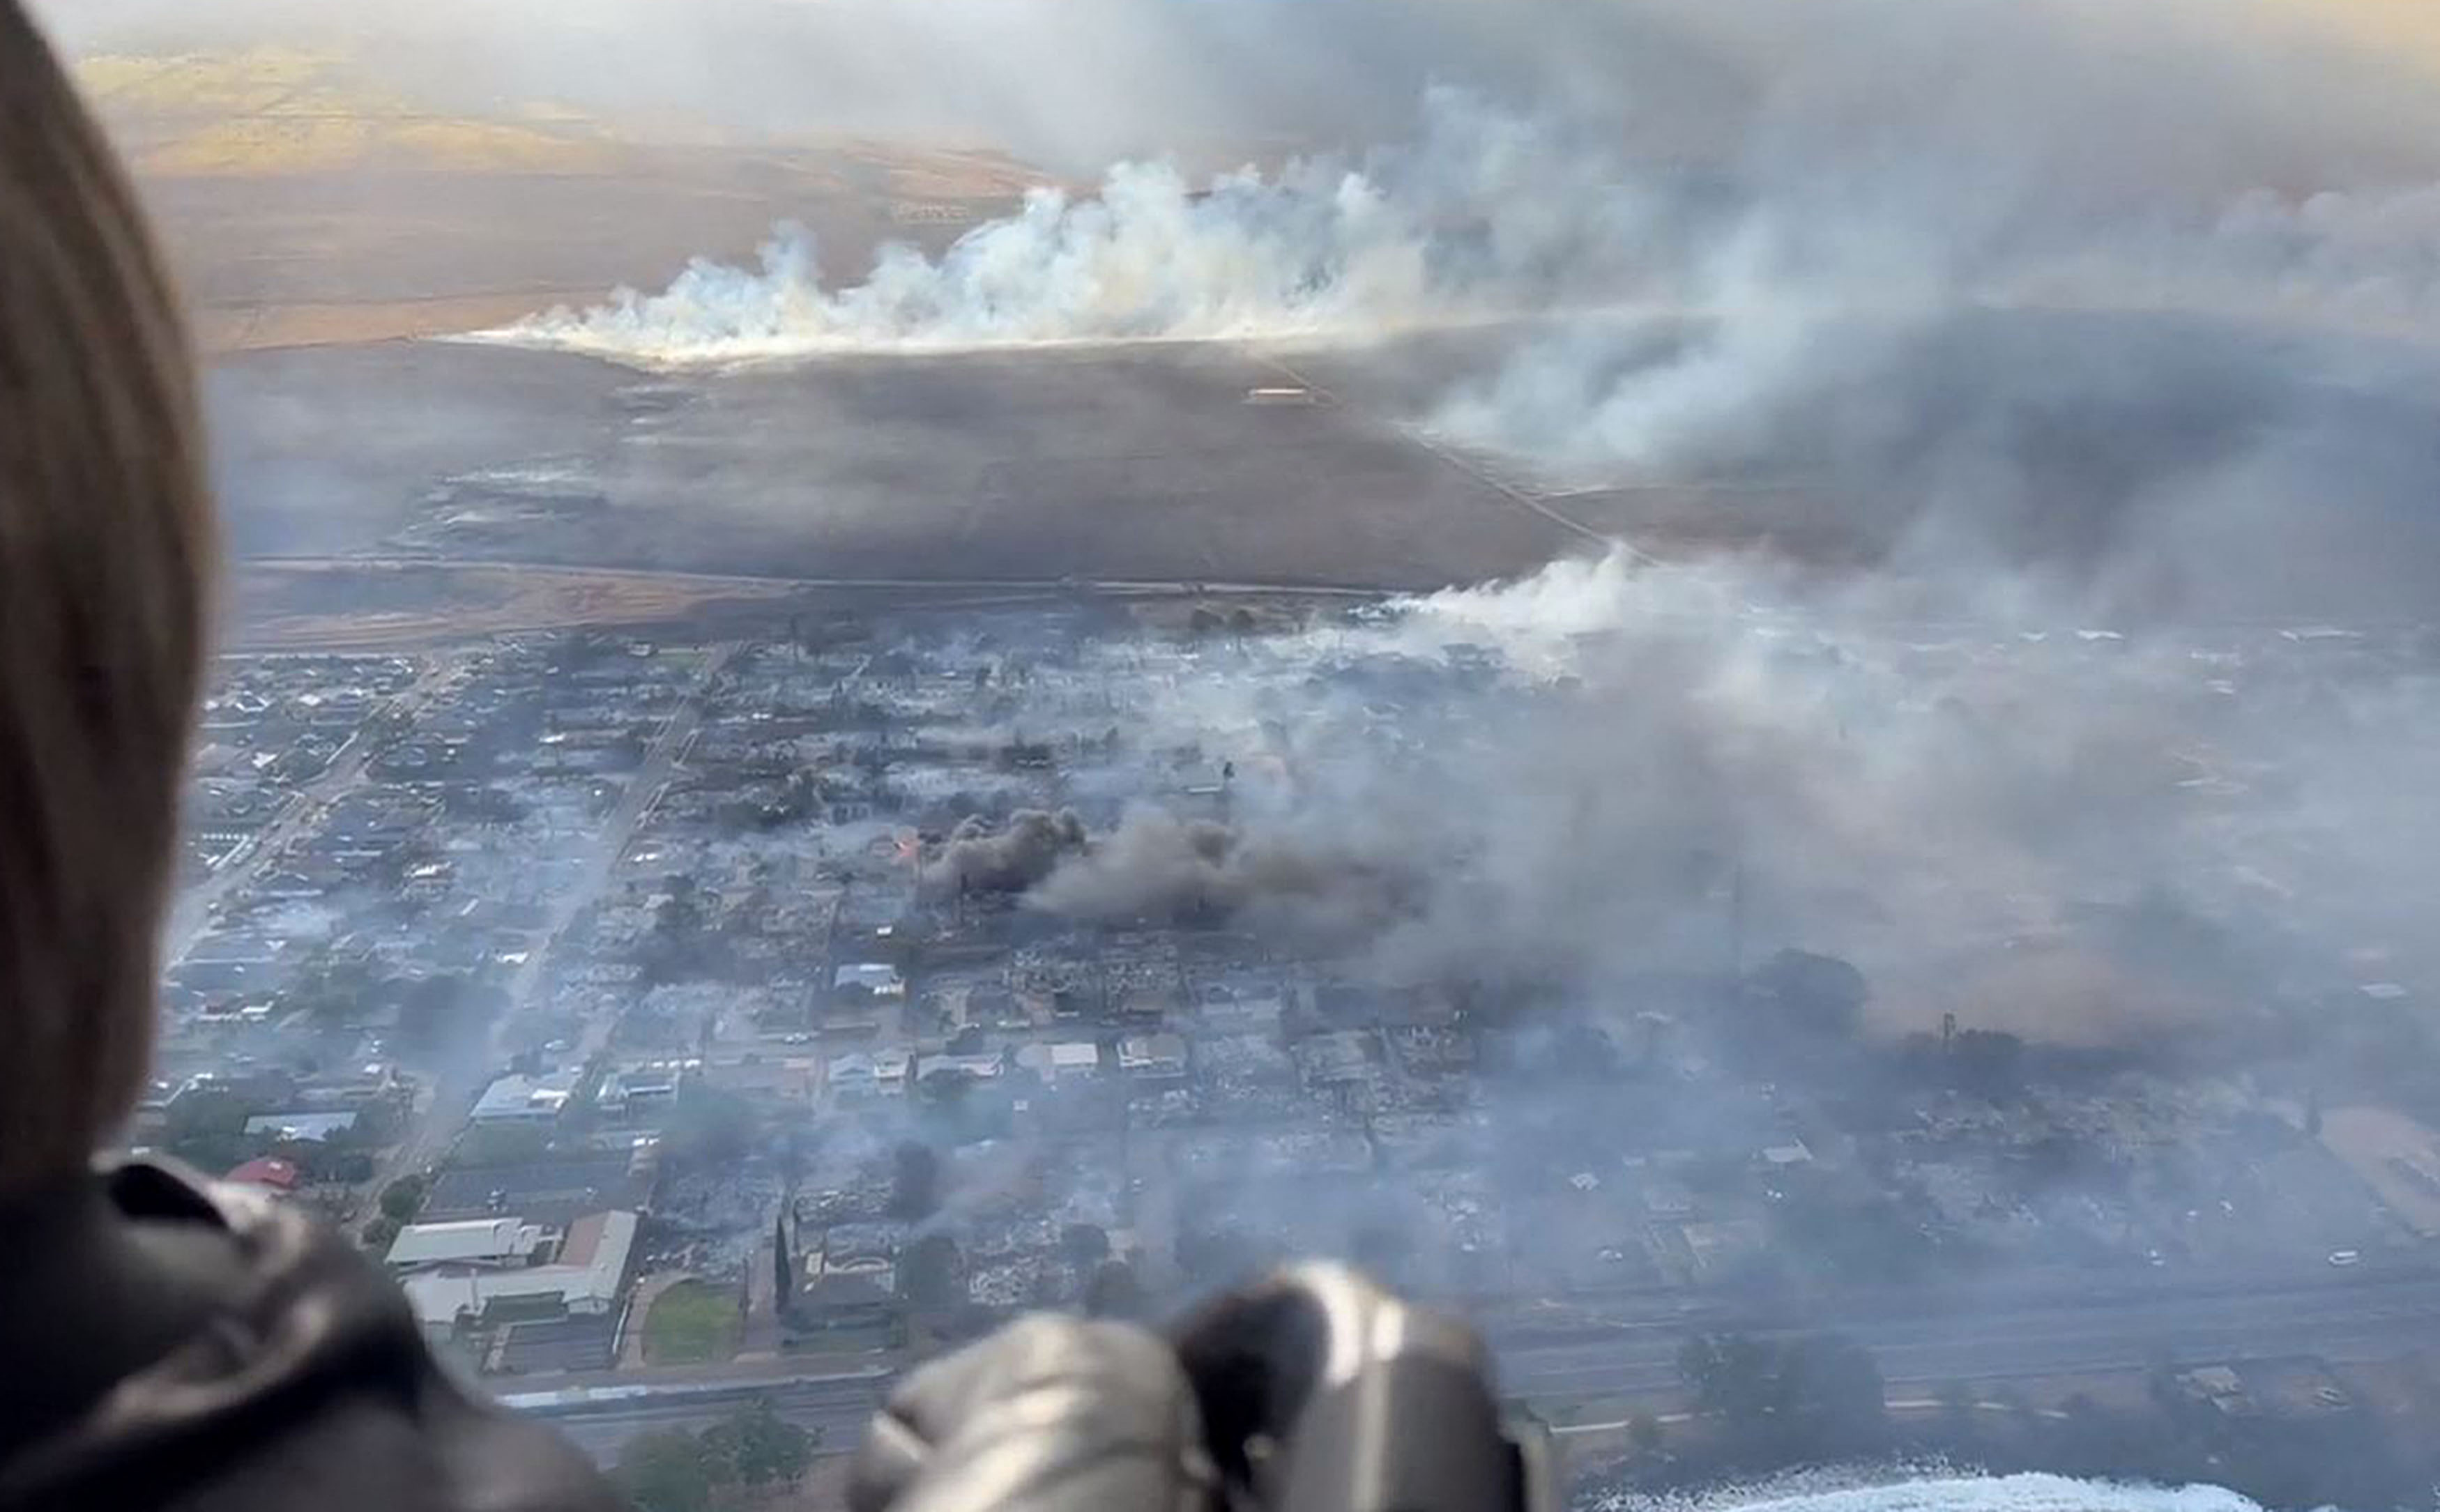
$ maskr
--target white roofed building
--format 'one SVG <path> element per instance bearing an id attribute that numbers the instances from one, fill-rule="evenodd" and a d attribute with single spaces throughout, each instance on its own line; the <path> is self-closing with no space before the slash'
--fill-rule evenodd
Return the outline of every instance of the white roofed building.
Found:
<path id="1" fill-rule="evenodd" d="M 858 987 L 879 999 L 903 999 L 906 990 L 905 978 L 897 966 L 884 963 L 858 963 L 839 965 L 834 975 L 834 989 Z"/>
<path id="2" fill-rule="evenodd" d="M 429 1332 L 445 1335 L 462 1321 L 480 1321 L 491 1307 L 505 1304 L 522 1308 L 556 1305 L 572 1315 L 600 1315 L 616 1309 L 625 1286 L 638 1227 L 637 1214 L 621 1210 L 591 1214 L 572 1221 L 551 1262 L 507 1269 L 475 1269 L 455 1273 L 407 1274 L 401 1282 L 421 1324 Z"/>
<path id="3" fill-rule="evenodd" d="M 484 1091 L 469 1116 L 475 1124 L 547 1124 L 555 1122 L 572 1096 L 579 1074 L 572 1071 L 534 1077 L 512 1073 L 496 1078 Z"/>
<path id="4" fill-rule="evenodd" d="M 1091 1040 L 1029 1044 L 1019 1049 L 1015 1057 L 1019 1065 L 1033 1071 L 1048 1082 L 1056 1083 L 1089 1079 L 1099 1073 L 1101 1063 L 1101 1048 Z"/>
<path id="5" fill-rule="evenodd" d="M 513 1216 L 410 1224 L 400 1231 L 386 1256 L 392 1270 L 406 1273 L 422 1270 L 452 1269 L 466 1271 L 527 1267 L 557 1236 L 556 1233 Z"/>

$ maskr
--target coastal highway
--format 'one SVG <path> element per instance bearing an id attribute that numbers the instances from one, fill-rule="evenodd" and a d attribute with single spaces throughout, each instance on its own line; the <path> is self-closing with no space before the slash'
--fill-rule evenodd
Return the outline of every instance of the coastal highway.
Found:
<path id="1" fill-rule="evenodd" d="M 2162 1359 L 2187 1364 L 2311 1355 L 2341 1364 L 2394 1358 L 2418 1348 L 2440 1347 L 2440 1276 L 2371 1277 L 2359 1285 L 2302 1284 L 2198 1296 L 2137 1295 L 1925 1315 L 1825 1320 L 1799 1326 L 1754 1326 L 1758 1336 L 1835 1328 L 1868 1347 L 1892 1386 L 2143 1370 Z M 1667 1392 L 1677 1389 L 1676 1354 L 1691 1330 L 1684 1321 L 1652 1321 L 1584 1328 L 1575 1339 L 1541 1336 L 1499 1348 L 1503 1388 L 1511 1395 L 1550 1402 Z M 1723 1319 L 1701 1327 L 1735 1326 Z"/>
<path id="2" fill-rule="evenodd" d="M 2198 1294 L 2155 1291 L 2014 1305 L 2005 1303 L 1933 1316 L 1888 1313 L 1845 1319 L 1828 1316 L 1803 1323 L 1740 1322 L 1721 1313 L 1585 1323 L 1495 1339 L 1503 1394 L 1551 1408 L 1592 1399 L 1673 1394 L 1678 1389 L 1676 1354 L 1691 1331 L 1737 1326 L 1759 1337 L 1835 1328 L 1869 1347 L 1892 1387 L 2144 1370 L 2163 1359 L 2186 1364 L 2311 1355 L 2338 1364 L 2370 1362 L 2440 1345 L 2440 1275 L 2415 1271 L 2271 1284 Z M 767 1395 L 784 1417 L 823 1431 L 825 1449 L 849 1449 L 895 1377 L 888 1365 L 876 1364 L 869 1373 L 612 1388 L 612 1399 L 550 1406 L 544 1413 L 587 1451 L 607 1462 L 625 1439 L 647 1428 L 706 1426 L 758 1395 Z"/>
<path id="3" fill-rule="evenodd" d="M 578 1446 L 602 1463 L 612 1462 L 625 1440 L 646 1430 L 681 1429 L 699 1431 L 758 1397 L 767 1398 L 781 1416 L 819 1433 L 823 1451 L 852 1449 L 895 1377 L 895 1370 L 876 1365 L 870 1371 L 748 1382 L 714 1382 L 650 1387 L 612 1387 L 579 1406 L 544 1400 L 559 1394 L 538 1392 L 503 1397 L 506 1402 L 547 1421 Z"/>

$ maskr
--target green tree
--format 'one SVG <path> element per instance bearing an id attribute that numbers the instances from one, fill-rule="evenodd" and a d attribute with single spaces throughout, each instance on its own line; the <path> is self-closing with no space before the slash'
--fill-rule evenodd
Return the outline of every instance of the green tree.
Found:
<path id="1" fill-rule="evenodd" d="M 1775 1351 L 1744 1334 L 1702 1334 L 1688 1340 L 1678 1352 L 1678 1375 L 1693 1393 L 1697 1411 L 1721 1418 L 1733 1426 L 1749 1424 L 1767 1416 L 1772 1407 Z"/>
<path id="2" fill-rule="evenodd" d="M 647 1431 L 629 1440 L 620 1451 L 613 1477 L 638 1512 L 708 1512 L 723 1481 L 723 1469 L 697 1436 L 679 1429 Z"/>
<path id="3" fill-rule="evenodd" d="M 469 982 L 463 975 L 442 973 L 421 978 L 407 984 L 399 998 L 399 1033 L 403 1041 L 419 1049 L 431 1049 L 444 1043 L 469 994 Z"/>
<path id="4" fill-rule="evenodd" d="M 683 980 L 702 973 L 710 952 L 708 910 L 693 878 L 682 874 L 672 879 L 669 892 L 656 904 L 653 924 L 641 944 L 639 963 L 647 985 Z"/>
<path id="5" fill-rule="evenodd" d="M 426 1183 L 422 1176 L 411 1173 L 394 1179 L 383 1188 L 378 1199 L 380 1213 L 397 1225 L 403 1225 L 412 1220 L 422 1205 L 426 1193 Z"/>
<path id="6" fill-rule="evenodd" d="M 1061 1245 L 1065 1258 L 1080 1269 L 1094 1267 L 1110 1258 L 1112 1251 L 1109 1236 L 1105 1231 L 1095 1225 L 1077 1223 L 1065 1226 L 1062 1231 Z"/>
<path id="7" fill-rule="evenodd" d="M 936 1152 L 927 1144 L 912 1141 L 900 1143 L 893 1152 L 893 1175 L 890 1209 L 893 1215 L 912 1222 L 928 1216 L 939 1207 L 940 1161 Z"/>
<path id="8" fill-rule="evenodd" d="M 1784 1439 L 1789 1451 L 1803 1456 L 1845 1454 L 1876 1446 L 1886 1429 L 1885 1382 L 1868 1351 L 1842 1335 L 1821 1334 L 1792 1339 L 1780 1345 L 1778 1409 L 1785 1419 Z"/>
<path id="9" fill-rule="evenodd" d="M 385 1254 L 397 1237 L 402 1226 L 398 1220 L 383 1213 L 366 1223 L 361 1233 L 362 1242 L 368 1251 L 376 1254 Z"/>
<path id="10" fill-rule="evenodd" d="M 317 1021 L 347 1022 L 363 1012 L 381 981 L 368 958 L 340 954 L 335 948 L 325 945 L 307 958 L 283 995 L 285 1007 L 303 1009 Z"/>
<path id="11" fill-rule="evenodd" d="M 2025 1047 L 2020 1036 L 2002 1032 L 1969 1029 L 1956 1035 L 1952 1050 L 1953 1078 L 1959 1088 L 1988 1099 L 1997 1100 L 2014 1096 L 2024 1089 L 2025 1073 L 2022 1065 Z"/>
<path id="12" fill-rule="evenodd" d="M 1639 1452 L 1648 1455 L 1657 1451 L 1663 1444 L 1664 1431 L 1658 1418 L 1651 1414 L 1639 1413 L 1631 1415 L 1627 1421 L 1626 1432 L 1630 1443 Z"/>
<path id="13" fill-rule="evenodd" d="M 665 1152 L 671 1161 L 699 1167 L 720 1167 L 741 1161 L 752 1147 L 756 1125 L 752 1109 L 737 1095 L 705 1087 L 699 1083 L 688 1083 L 681 1091 L 665 1134 Z"/>
<path id="14" fill-rule="evenodd" d="M 702 1447 L 708 1458 L 733 1473 L 735 1480 L 747 1486 L 792 1485 L 809 1469 L 817 1434 L 779 1416 L 767 1397 L 758 1397 L 752 1404 L 702 1431 Z"/>
<path id="15" fill-rule="evenodd" d="M 1096 1267 L 1084 1298 L 1087 1314 L 1096 1317 L 1131 1320 L 1143 1317 L 1151 1310 L 1143 1287 L 1133 1268 L 1124 1260 L 1109 1259 Z"/>
<path id="16" fill-rule="evenodd" d="M 963 1300 L 964 1290 L 960 1270 L 960 1255 L 955 1243 L 946 1234 L 933 1233 L 916 1241 L 904 1254 L 901 1270 L 902 1290 L 908 1302 L 919 1308 L 942 1309 Z"/>
<path id="17" fill-rule="evenodd" d="M 204 1085 L 181 1092 L 169 1105 L 165 1113 L 165 1133 L 171 1142 L 206 1137 L 233 1136 L 241 1131 L 251 1108 L 248 1100 L 227 1087 Z"/>
<path id="18" fill-rule="evenodd" d="M 1753 974 L 1749 994 L 1756 1003 L 1771 1012 L 1787 1031 L 1845 1036 L 1855 1030 L 1870 993 L 1865 979 L 1853 964 L 1834 957 L 1790 948 L 1781 950 Z"/>
<path id="19" fill-rule="evenodd" d="M 1680 1348 L 1679 1374 L 1694 1394 L 1699 1410 L 1722 1422 L 1735 1452 L 1745 1458 L 1785 1461 L 1852 1453 L 1877 1448 L 1886 1427 L 1884 1385 L 1877 1368 L 1867 1352 L 1842 1336 L 1823 1334 L 1767 1343 L 1741 1334 L 1697 1335 Z"/>
<path id="20" fill-rule="evenodd" d="M 164 1144 L 170 1154 L 206 1171 L 217 1174 L 230 1169 L 256 1153 L 256 1143 L 243 1136 L 242 1128 L 250 1108 L 246 1100 L 226 1088 L 202 1087 L 183 1092 L 170 1104 L 165 1116 Z"/>

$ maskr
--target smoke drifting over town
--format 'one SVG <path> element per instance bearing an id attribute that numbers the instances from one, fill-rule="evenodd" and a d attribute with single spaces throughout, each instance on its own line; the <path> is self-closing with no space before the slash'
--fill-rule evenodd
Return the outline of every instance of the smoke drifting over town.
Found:
<path id="1" fill-rule="evenodd" d="M 1021 894 L 1031 908 L 1082 920 L 1214 918 L 1349 950 L 1385 980 L 1620 984 L 1787 943 L 1832 948 L 1864 965 L 1894 1027 L 1921 1028 L 1969 997 L 1986 1022 L 2076 1043 L 2113 1042 L 2205 1017 L 2233 980 L 2380 936 L 2423 876 L 2406 751 L 2440 732 L 2419 689 L 2377 677 L 2317 721 L 2282 659 L 2339 604 L 2394 628 L 2440 568 L 2422 503 L 2440 473 L 2416 422 L 2440 245 L 2420 105 L 2386 64 L 2275 9 L 1867 5 L 1878 25 L 1849 30 L 1785 7 L 1738 23 L 1671 5 L 1616 7 L 1617 46 L 1718 63 L 1704 143 L 1640 141 L 1635 100 L 1561 90 L 1527 108 L 1476 89 L 1433 87 L 1383 144 L 1200 179 L 1158 159 L 1120 165 L 1089 194 L 1048 189 L 935 257 L 891 249 L 864 279 L 830 282 L 808 235 L 783 229 L 750 269 L 699 261 L 665 291 L 535 317 L 481 339 L 584 351 L 648 367 L 1100 341 L 1423 342 L 1462 327 L 1405 394 L 1408 425 L 1553 486 L 1678 483 L 1807 492 L 1875 546 L 1882 570 L 1831 582 L 1767 557 L 1661 567 L 1619 550 L 1509 585 L 1430 596 L 1332 648 L 1396 685 L 1403 657 L 1439 665 L 1486 647 L 1534 677 L 1401 710 L 1412 745 L 1393 762 L 1342 735 L 1365 695 L 1317 684 L 1306 702 L 1239 711 L 1246 729 L 1290 729 L 1297 780 L 1238 774 L 1221 820 L 1141 805 L 1101 833 L 1042 812 L 961 828 L 931 864 L 935 884 Z M 2279 918 L 2295 887 L 2229 854 L 2234 805 L 2305 866 L 2359 858 L 2326 915 Z M 2249 86 L 2274 59 L 2301 59 L 2278 98 Z M 2177 951 L 2117 945 L 2190 927 Z"/>
<path id="2" fill-rule="evenodd" d="M 1086 838 L 1082 820 L 1070 811 L 1053 814 L 1039 810 L 1019 810 L 998 830 L 980 819 L 970 819 L 950 835 L 945 850 L 929 870 L 928 878 L 936 886 L 960 891 L 1021 892 L 1047 878 L 1064 856 L 1082 848 Z"/>
<path id="3" fill-rule="evenodd" d="M 1213 708 L 1241 685 L 1226 675 L 1185 688 L 1157 729 L 1286 730 L 1293 783 L 1250 767 L 1234 776 L 1226 822 L 1140 808 L 1085 843 L 1032 844 L 1048 817 L 1019 814 L 996 839 L 953 838 L 941 867 L 1022 890 L 1032 907 L 1083 919 L 1232 922 L 1347 953 L 1385 982 L 1476 982 L 1629 997 L 1669 975 L 1716 972 L 1737 953 L 1800 944 L 1853 958 L 1877 984 L 1889 1029 L 1923 1029 L 1970 1001 L 1979 1021 L 2057 1042 L 2124 1042 L 2207 1017 L 2235 983 L 2266 971 L 2305 981 L 2349 946 L 2399 928 L 2435 828 L 2415 800 L 2412 754 L 2440 736 L 2440 709 L 2377 669 L 2395 646 L 2343 637 L 2317 659 L 2295 630 L 2121 633 L 2033 615 L 1933 622 L 1896 618 L 1879 590 L 1810 593 L 1756 567 L 1657 567 L 1616 556 L 1556 566 L 1528 582 L 1415 600 L 1380 626 L 1273 649 L 1328 675 L 1249 708 Z M 2372 666 L 2351 707 L 2301 720 L 2332 662 Z M 1397 710 L 1403 748 L 1389 754 L 1361 733 L 1383 707 Z M 2302 880 L 2344 866 L 2348 881 L 2316 890 L 2311 916 L 2287 909 Z M 1512 673 L 1455 693 L 1442 679 L 1476 660 Z M 2270 852 L 2300 871 L 2282 883 L 2261 870 Z"/>
<path id="4" fill-rule="evenodd" d="M 2348 0 L 721 0 L 527 8 L 235 2 L 51 9 L 80 45 L 351 27 L 383 40 L 412 100 L 547 100 L 592 184 L 501 240 L 519 258 L 564 231 L 584 255 L 430 302 L 407 278 L 376 290 L 386 338 L 322 342 L 331 309 L 283 323 L 233 277 L 213 409 L 235 529 L 289 635 L 343 620 L 375 645 L 494 634 L 451 681 L 399 657 L 384 699 L 426 710 L 403 753 L 340 745 L 393 801 L 342 813 L 328 849 L 349 864 L 446 791 L 412 868 L 329 905 L 279 858 L 278 927 L 424 950 L 425 917 L 513 1000 L 463 1057 L 622 1067 L 678 1100 L 678 1063 L 757 1110 L 670 1184 L 742 1277 L 780 1207 L 830 1264 L 938 1320 L 1083 1295 L 1121 1232 L 1165 1305 L 1284 1253 L 1335 1253 L 1566 1340 L 1507 1341 L 1524 1400 L 1659 1400 L 1689 1306 L 1855 1324 L 1904 1388 L 2150 1368 L 2129 1318 L 2297 1358 L 2440 1324 L 2440 1282 L 2419 1272 L 2440 1230 L 2440 1135 L 2341 1137 L 2440 1124 L 2429 997 L 2440 651 L 2440 67 Z M 1789 1505 L 2239 1508 L 2239 1500 L 2010 1477 Z M 414 243 L 440 133 L 408 111 L 365 192 L 404 206 L 360 243 Z M 482 181 L 476 219 L 581 177 L 544 155 Z M 216 758 L 224 790 L 286 757 L 232 746 Z M 677 252 L 637 288 L 622 226 Z M 2311 1288 L 2403 1278 L 2359 1312 Z M 2082 1431 L 2053 1396 L 2011 1431 Z M 415 596 L 489 594 L 458 621 Z M 484 945 L 494 913 L 544 943 Z"/>

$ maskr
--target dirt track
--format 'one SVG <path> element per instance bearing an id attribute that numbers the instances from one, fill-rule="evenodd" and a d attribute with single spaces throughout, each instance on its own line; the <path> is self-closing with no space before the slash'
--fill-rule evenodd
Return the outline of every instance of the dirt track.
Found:
<path id="1" fill-rule="evenodd" d="M 1076 582 L 935 579 L 840 580 L 772 578 L 528 564 L 462 565 L 373 558 L 281 560 L 247 564 L 239 571 L 238 605 L 227 641 L 232 651 L 384 650 L 451 643 L 491 635 L 583 626 L 642 627 L 736 617 L 769 628 L 793 613 L 819 614 L 881 604 L 950 608 L 1061 602 L 1370 600 L 1378 594 L 1359 586 L 1139 581 Z"/>

